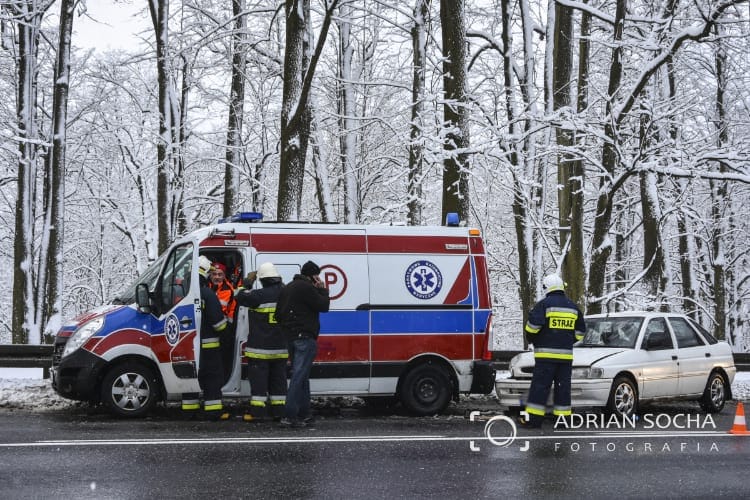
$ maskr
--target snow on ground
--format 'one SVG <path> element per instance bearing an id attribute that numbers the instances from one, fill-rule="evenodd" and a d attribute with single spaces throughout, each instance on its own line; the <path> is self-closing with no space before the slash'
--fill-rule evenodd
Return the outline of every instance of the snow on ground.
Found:
<path id="1" fill-rule="evenodd" d="M 57 395 L 51 386 L 51 380 L 41 378 L 41 370 L 37 372 L 33 370 L 27 371 L 2 368 L 0 372 L 0 409 L 31 409 L 37 411 L 52 410 L 81 405 L 82 403 L 65 399 Z M 732 391 L 734 399 L 750 402 L 750 372 L 738 372 L 732 385 Z M 508 372 L 501 372 L 496 375 L 500 378 L 508 377 Z"/>

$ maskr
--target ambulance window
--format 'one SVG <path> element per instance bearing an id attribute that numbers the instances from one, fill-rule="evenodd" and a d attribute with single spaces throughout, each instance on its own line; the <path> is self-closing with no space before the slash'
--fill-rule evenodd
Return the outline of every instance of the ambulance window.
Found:
<path id="1" fill-rule="evenodd" d="M 163 254 L 155 261 L 123 291 L 113 299 L 112 304 L 131 304 L 135 302 L 135 293 L 137 285 L 142 284 L 146 284 L 150 292 L 153 292 L 155 288 L 157 279 L 163 263 L 165 259 L 165 255 Z"/>
<path id="2" fill-rule="evenodd" d="M 190 287 L 190 283 L 192 264 L 193 246 L 190 242 L 174 249 L 169 256 L 164 269 L 161 281 L 160 300 L 160 311 L 165 312 L 181 301 L 188 293 Z"/>

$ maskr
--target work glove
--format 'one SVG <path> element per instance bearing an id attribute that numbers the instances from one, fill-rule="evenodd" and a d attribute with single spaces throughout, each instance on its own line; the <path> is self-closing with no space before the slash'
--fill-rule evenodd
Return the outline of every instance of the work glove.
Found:
<path id="1" fill-rule="evenodd" d="M 250 271 L 246 276 L 243 282 L 243 284 L 248 285 L 252 285 L 255 281 L 257 277 L 257 271 Z"/>

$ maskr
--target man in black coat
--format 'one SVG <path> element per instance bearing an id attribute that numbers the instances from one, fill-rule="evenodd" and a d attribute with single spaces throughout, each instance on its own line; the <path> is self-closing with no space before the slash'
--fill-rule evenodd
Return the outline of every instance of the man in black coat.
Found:
<path id="1" fill-rule="evenodd" d="M 308 261 L 302 266 L 300 274 L 296 274 L 291 282 L 284 287 L 277 301 L 276 316 L 287 336 L 289 353 L 292 364 L 292 372 L 285 404 L 284 417 L 280 422 L 283 427 L 301 427 L 313 422 L 310 404 L 310 372 L 318 349 L 317 340 L 320 330 L 319 313 L 329 311 L 330 301 L 328 290 L 319 278 L 320 268 L 313 261 Z"/>

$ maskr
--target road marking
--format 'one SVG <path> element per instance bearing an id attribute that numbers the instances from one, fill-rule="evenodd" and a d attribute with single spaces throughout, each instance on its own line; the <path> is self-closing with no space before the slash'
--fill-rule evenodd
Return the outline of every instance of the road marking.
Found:
<path id="1" fill-rule="evenodd" d="M 175 438 L 141 439 L 63 440 L 55 440 L 9 443 L 0 443 L 0 448 L 40 447 L 109 446 L 191 445 L 222 444 L 307 444 L 330 443 L 369 443 L 412 442 L 489 441 L 488 436 L 441 436 L 407 435 L 401 436 L 375 435 L 373 436 L 298 436 L 235 438 Z M 694 432 L 626 433 L 608 432 L 581 434 L 564 434 L 516 436 L 516 440 L 544 441 L 549 440 L 577 440 L 597 438 L 616 439 L 652 438 L 719 437 L 739 439 L 745 437 L 718 431 L 698 431 Z"/>

